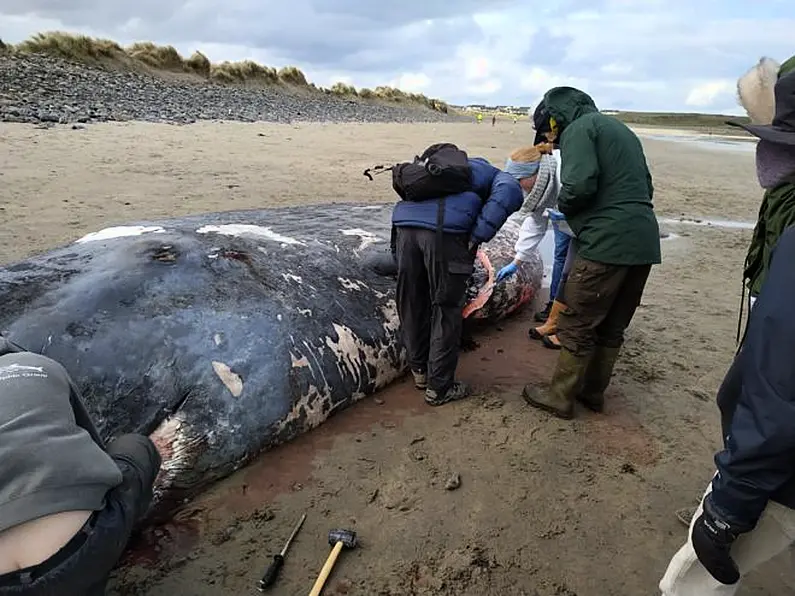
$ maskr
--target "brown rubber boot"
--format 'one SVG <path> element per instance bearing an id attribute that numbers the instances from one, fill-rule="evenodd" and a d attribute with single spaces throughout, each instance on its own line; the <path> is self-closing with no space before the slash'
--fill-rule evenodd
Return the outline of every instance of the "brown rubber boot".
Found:
<path id="1" fill-rule="evenodd" d="M 588 367 L 582 392 L 577 396 L 577 400 L 589 409 L 595 412 L 602 412 L 604 407 L 604 392 L 609 385 L 615 364 L 621 348 L 612 348 L 597 346 Z"/>
<path id="2" fill-rule="evenodd" d="M 557 324 L 561 310 L 565 308 L 565 304 L 557 300 L 554 300 L 548 317 L 544 324 L 538 327 L 530 328 L 529 333 L 530 337 L 534 339 L 541 340 L 545 335 L 554 334 L 557 329 Z"/>
<path id="3" fill-rule="evenodd" d="M 562 419 L 571 419 L 574 415 L 574 399 L 583 386 L 585 374 L 591 355 L 579 356 L 562 347 L 553 376 L 547 389 L 543 389 L 533 385 L 526 385 L 523 390 L 523 398 L 530 405 L 546 411 Z"/>

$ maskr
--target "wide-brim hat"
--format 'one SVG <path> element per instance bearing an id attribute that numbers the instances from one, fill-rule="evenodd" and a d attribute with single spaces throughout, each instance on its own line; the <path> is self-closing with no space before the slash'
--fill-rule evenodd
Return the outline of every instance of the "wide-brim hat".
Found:
<path id="1" fill-rule="evenodd" d="M 734 121 L 726 121 L 730 125 L 739 127 L 760 139 L 780 144 L 795 146 L 795 70 L 784 72 L 779 72 L 773 87 L 773 98 L 774 104 L 772 121 L 768 122 L 766 117 L 758 115 L 766 110 L 757 107 L 756 99 L 764 94 L 764 82 L 759 84 L 760 90 L 752 92 L 742 86 L 747 84 L 751 76 L 763 79 L 765 66 L 762 60 L 758 65 L 741 78 L 738 84 L 740 100 L 751 118 L 752 122 L 747 124 Z M 769 86 L 767 92 L 769 94 Z"/>

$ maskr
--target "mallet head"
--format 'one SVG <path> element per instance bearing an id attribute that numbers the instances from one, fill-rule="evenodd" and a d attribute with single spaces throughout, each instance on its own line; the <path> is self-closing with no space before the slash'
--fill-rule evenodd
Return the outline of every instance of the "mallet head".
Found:
<path id="1" fill-rule="evenodd" d="M 330 530 L 328 537 L 330 545 L 335 546 L 338 542 L 342 542 L 345 548 L 352 549 L 357 546 L 357 537 L 354 531 L 343 529 Z"/>

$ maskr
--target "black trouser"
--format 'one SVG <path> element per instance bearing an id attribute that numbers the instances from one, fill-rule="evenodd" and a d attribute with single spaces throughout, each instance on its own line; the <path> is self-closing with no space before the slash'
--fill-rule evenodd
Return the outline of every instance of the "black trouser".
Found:
<path id="1" fill-rule="evenodd" d="M 467 283 L 474 270 L 475 250 L 468 250 L 468 236 L 464 234 L 442 234 L 442 255 L 438 255 L 436 231 L 416 228 L 398 228 L 396 240 L 398 267 L 397 292 L 397 306 L 404 343 L 408 354 L 408 363 L 413 370 L 426 372 L 428 387 L 440 393 L 447 391 L 453 383 L 459 355 Z"/>
<path id="2" fill-rule="evenodd" d="M 597 346 L 609 348 L 620 348 L 624 340 L 624 332 L 630 323 L 640 302 L 652 265 L 619 266 L 596 262 L 577 256 L 562 287 L 562 296 L 557 296 L 566 306 L 561 312 L 557 328 L 557 336 L 564 348 L 577 355 L 587 355 Z"/>
<path id="3" fill-rule="evenodd" d="M 109 445 L 107 450 L 122 472 L 122 483 L 107 493 L 104 508 L 94 513 L 84 526 L 67 545 L 41 564 L 18 571 L 0 575 L 0 596 L 20 595 L 33 596 L 100 596 L 104 594 L 109 575 L 123 553 L 136 523 L 146 511 L 151 501 L 153 484 L 162 460 L 150 438 L 140 435 L 123 435 Z"/>

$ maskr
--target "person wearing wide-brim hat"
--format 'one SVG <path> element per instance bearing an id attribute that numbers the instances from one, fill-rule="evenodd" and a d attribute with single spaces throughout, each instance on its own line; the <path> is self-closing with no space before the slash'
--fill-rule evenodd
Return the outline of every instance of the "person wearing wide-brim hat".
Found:
<path id="1" fill-rule="evenodd" d="M 774 61 L 764 57 L 737 82 L 740 100 L 751 120 L 750 124 L 731 122 L 757 137 L 756 161 L 758 181 L 766 190 L 743 273 L 752 297 L 759 297 L 740 348 L 719 389 L 716 400 L 721 414 L 723 449 L 714 456 L 717 471 L 695 511 L 680 510 L 676 516 L 689 527 L 687 541 L 672 558 L 658 586 L 663 596 L 728 596 L 737 593 L 743 576 L 783 551 L 795 547 L 795 405 L 791 355 L 795 346 L 791 303 L 795 280 L 790 264 L 795 253 L 795 121 L 795 55 L 779 67 Z"/>
<path id="2" fill-rule="evenodd" d="M 729 121 L 728 124 L 742 128 L 759 139 L 756 149 L 756 163 L 758 180 L 765 192 L 758 216 L 757 222 L 744 264 L 743 279 L 743 290 L 750 294 L 750 303 L 754 301 L 759 292 L 771 258 L 771 252 L 783 230 L 795 223 L 795 55 L 779 66 L 770 58 L 763 58 L 738 81 L 738 93 L 741 103 L 751 119 L 751 123 Z"/>
<path id="3" fill-rule="evenodd" d="M 763 57 L 737 80 L 737 89 L 740 103 L 752 122 L 727 121 L 727 124 L 742 128 L 759 139 L 756 150 L 756 164 L 759 183 L 766 190 L 759 212 L 758 219 L 746 257 L 743 274 L 743 287 L 749 292 L 752 304 L 758 294 L 766 274 L 772 251 L 783 230 L 795 223 L 795 129 L 795 54 L 781 64 L 768 57 Z M 687 527 L 691 521 L 696 507 L 689 507 L 676 511 L 677 518 Z M 718 393 L 718 401 L 733 384 L 735 375 L 727 375 Z"/>

